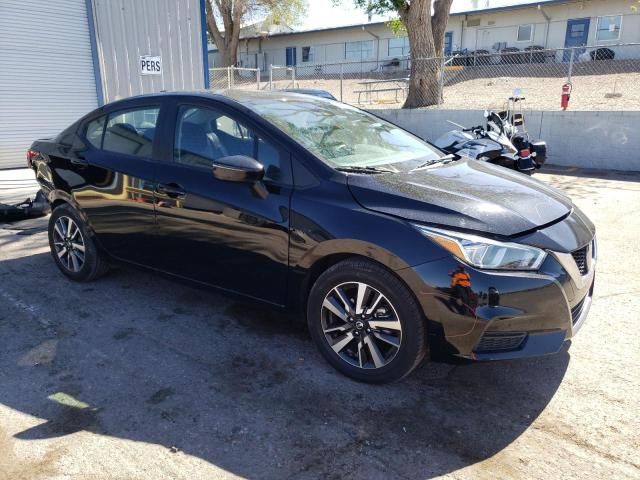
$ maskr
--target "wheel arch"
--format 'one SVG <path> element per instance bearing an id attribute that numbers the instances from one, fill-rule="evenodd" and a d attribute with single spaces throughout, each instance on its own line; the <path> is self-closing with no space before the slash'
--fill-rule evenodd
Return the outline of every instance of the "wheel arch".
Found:
<path id="1" fill-rule="evenodd" d="M 395 276 L 409 289 L 418 306 L 423 306 L 417 297 L 415 289 L 416 284 L 408 280 L 407 275 L 399 274 L 411 267 L 401 258 L 389 251 L 377 245 L 364 241 L 350 239 L 352 240 L 333 240 L 321 243 L 306 253 L 294 267 L 295 271 L 302 272 L 302 276 L 297 293 L 292 300 L 306 319 L 306 310 L 309 294 L 313 286 L 322 273 L 343 260 L 354 258 L 360 258 L 376 264 L 386 269 Z"/>
<path id="2" fill-rule="evenodd" d="M 48 192 L 47 199 L 53 209 L 62 204 L 68 204 L 75 208 L 76 210 L 80 210 L 79 206 L 71 194 L 63 190 L 55 189 Z"/>
<path id="3" fill-rule="evenodd" d="M 47 196 L 47 199 L 51 207 L 51 211 L 61 205 L 69 205 L 81 218 L 86 225 L 89 234 L 94 236 L 95 232 L 88 217 L 73 196 L 63 190 L 57 189 L 49 192 Z"/>
<path id="4" fill-rule="evenodd" d="M 433 300 L 433 295 L 420 295 L 420 293 L 434 293 L 429 286 L 425 285 L 413 269 L 399 257 L 385 249 L 371 243 L 354 240 L 345 241 L 331 241 L 319 244 L 313 252 L 308 252 L 294 268 L 300 271 L 304 272 L 297 288 L 296 294 L 292 301 L 300 315 L 302 321 L 306 322 L 308 297 L 313 286 L 322 273 L 341 261 L 348 259 L 365 259 L 386 269 L 408 288 L 422 315 L 430 348 L 434 352 L 448 350 L 441 325 L 427 314 L 430 304 Z"/>

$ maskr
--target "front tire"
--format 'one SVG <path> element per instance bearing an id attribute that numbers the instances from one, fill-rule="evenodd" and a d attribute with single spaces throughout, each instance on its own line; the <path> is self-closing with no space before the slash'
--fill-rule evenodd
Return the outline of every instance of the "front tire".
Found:
<path id="1" fill-rule="evenodd" d="M 62 204 L 54 209 L 49 220 L 48 235 L 51 252 L 56 264 L 63 274 L 75 281 L 88 282 L 98 278 L 107 272 L 109 267 L 104 255 L 98 249 L 93 238 L 89 233 L 87 226 L 77 211 L 67 204 Z"/>
<path id="2" fill-rule="evenodd" d="M 411 372 L 425 357 L 427 350 L 425 322 L 421 310 L 408 287 L 386 268 L 365 259 L 349 259 L 340 262 L 326 270 L 313 285 L 307 304 L 307 319 L 310 333 L 317 347 L 328 362 L 341 373 L 356 380 L 368 383 L 385 383 L 400 380 Z"/>

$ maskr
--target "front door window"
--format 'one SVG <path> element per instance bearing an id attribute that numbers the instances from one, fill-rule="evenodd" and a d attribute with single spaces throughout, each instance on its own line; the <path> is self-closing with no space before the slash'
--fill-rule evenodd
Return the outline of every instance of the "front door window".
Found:
<path id="1" fill-rule="evenodd" d="M 214 161 L 222 157 L 233 155 L 243 155 L 256 159 L 263 165 L 265 172 L 264 180 L 279 183 L 288 183 L 288 176 L 284 167 L 280 151 L 241 122 L 224 113 L 212 108 L 183 105 L 179 110 L 175 138 L 174 160 L 178 163 L 210 170 Z"/>

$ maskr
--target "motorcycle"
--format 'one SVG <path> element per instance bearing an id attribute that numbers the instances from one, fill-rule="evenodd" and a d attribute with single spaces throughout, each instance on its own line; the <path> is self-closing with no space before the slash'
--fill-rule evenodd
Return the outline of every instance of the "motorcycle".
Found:
<path id="1" fill-rule="evenodd" d="M 521 105 L 525 98 L 519 95 L 515 95 L 509 98 L 506 109 L 501 112 L 485 111 L 486 125 L 467 128 L 453 122 L 448 121 L 461 129 L 448 132 L 435 141 L 435 145 L 448 153 L 464 156 L 481 161 L 485 161 L 531 175 L 545 163 L 547 155 L 547 143 L 541 140 L 531 142 L 524 125 L 524 118 Z"/>

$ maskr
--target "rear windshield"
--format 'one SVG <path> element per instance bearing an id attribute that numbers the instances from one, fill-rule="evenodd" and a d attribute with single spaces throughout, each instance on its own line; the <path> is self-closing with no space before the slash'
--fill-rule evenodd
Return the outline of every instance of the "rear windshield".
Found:
<path id="1" fill-rule="evenodd" d="M 409 161 L 427 161 L 440 158 L 442 154 L 439 150 L 412 134 L 357 108 L 338 102 L 301 95 L 271 95 L 260 97 L 256 95 L 245 104 L 325 162 L 334 167 L 368 167 L 396 164 Z"/>

